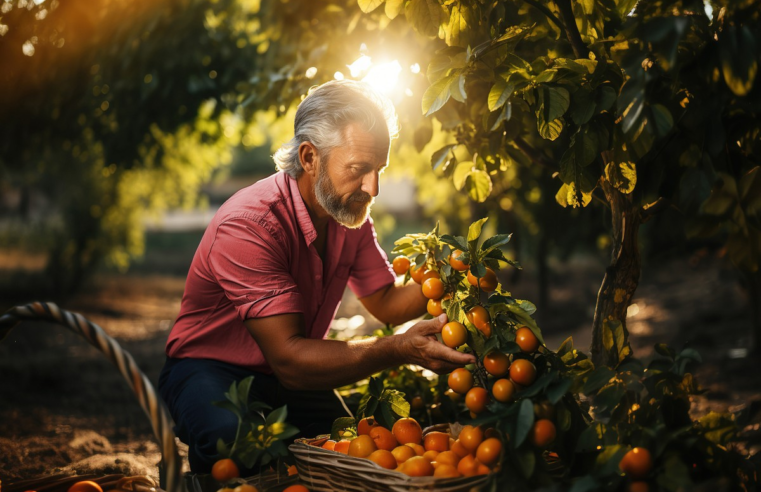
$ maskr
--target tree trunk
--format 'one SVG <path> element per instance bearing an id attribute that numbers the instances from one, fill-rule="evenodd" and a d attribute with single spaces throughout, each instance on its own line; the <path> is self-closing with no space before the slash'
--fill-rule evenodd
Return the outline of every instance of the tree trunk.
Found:
<path id="1" fill-rule="evenodd" d="M 613 242 L 611 263 L 606 269 L 605 275 L 598 293 L 594 316 L 591 351 L 592 361 L 597 365 L 617 366 L 618 358 L 606 350 L 603 342 L 604 322 L 613 319 L 621 322 L 628 343 L 628 332 L 626 328 L 626 317 L 628 308 L 638 285 L 641 269 L 641 263 L 638 245 L 638 232 L 642 219 L 639 208 L 633 204 L 632 196 L 620 192 L 606 180 L 602 180 L 602 189 L 611 208 L 613 232 Z"/>

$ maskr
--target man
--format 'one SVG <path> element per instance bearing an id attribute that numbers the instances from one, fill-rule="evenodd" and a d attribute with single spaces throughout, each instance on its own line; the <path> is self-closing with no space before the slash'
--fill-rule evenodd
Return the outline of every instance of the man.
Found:
<path id="1" fill-rule="evenodd" d="M 316 88 L 302 101 L 295 115 L 295 136 L 273 156 L 280 172 L 238 192 L 221 207 L 208 227 L 191 264 L 180 313 L 167 342 L 167 361 L 160 377 L 159 390 L 174 419 L 178 436 L 189 445 L 189 459 L 192 472 L 207 473 L 216 459 L 216 440 L 221 437 L 227 442 L 233 440 L 238 420 L 231 412 L 212 406 L 211 401 L 222 400 L 231 383 L 254 374 L 252 397 L 275 407 L 288 404 L 288 420 L 307 437 L 329 432 L 333 419 L 347 414 L 332 389 L 357 381 L 393 365 L 418 364 L 441 374 L 474 361 L 472 356 L 456 352 L 435 340 L 447 316 L 417 323 L 402 335 L 345 342 L 325 339 L 347 283 L 371 314 L 386 323 L 400 324 L 423 314 L 427 300 L 418 285 L 396 286 L 393 271 L 377 242 L 369 212 L 379 188 L 379 175 L 387 165 L 390 141 L 396 134 L 396 116 L 389 102 L 358 81 L 333 81 Z"/>

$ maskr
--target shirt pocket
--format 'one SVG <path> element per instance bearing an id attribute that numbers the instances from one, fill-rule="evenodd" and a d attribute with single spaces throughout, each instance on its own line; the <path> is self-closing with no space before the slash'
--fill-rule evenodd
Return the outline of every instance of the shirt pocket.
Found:
<path id="1" fill-rule="evenodd" d="M 348 279 L 351 271 L 351 266 L 350 262 L 345 264 L 341 264 L 337 265 L 336 270 L 334 276 L 337 278 L 344 280 Z"/>

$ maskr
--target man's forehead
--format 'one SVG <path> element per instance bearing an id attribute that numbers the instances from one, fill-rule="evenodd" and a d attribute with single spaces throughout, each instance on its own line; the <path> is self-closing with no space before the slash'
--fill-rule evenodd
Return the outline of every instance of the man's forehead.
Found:
<path id="1" fill-rule="evenodd" d="M 344 130 L 344 135 L 345 147 L 349 150 L 360 153 L 380 159 L 385 160 L 388 155 L 390 141 L 388 135 L 381 132 L 369 132 L 360 127 L 358 124 L 350 124 Z"/>

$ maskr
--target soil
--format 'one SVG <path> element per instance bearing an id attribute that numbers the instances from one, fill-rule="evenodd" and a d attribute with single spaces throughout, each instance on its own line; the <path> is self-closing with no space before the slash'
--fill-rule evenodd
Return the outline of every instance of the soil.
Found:
<path id="1" fill-rule="evenodd" d="M 118 370 L 97 350 L 80 337 L 62 327 L 43 322 L 26 321 L 17 326 L 0 345 L 0 480 L 6 483 L 60 472 L 142 474 L 158 479 L 159 450 L 146 417 Z M 627 322 L 636 356 L 651 357 L 653 344 L 666 341 L 677 349 L 687 345 L 697 349 L 705 359 L 695 375 L 707 392 L 694 400 L 692 410 L 696 417 L 711 411 L 744 411 L 751 417 L 744 430 L 750 439 L 745 452 L 757 453 L 758 446 L 761 375 L 745 349 L 750 346 L 750 317 L 747 295 L 739 286 L 737 273 L 720 258 L 700 255 L 645 267 Z M 99 277 L 92 286 L 61 304 L 62 308 L 79 313 L 100 326 L 126 349 L 155 386 L 164 358 L 164 343 L 179 309 L 184 283 L 183 277 L 139 275 L 111 275 Z M 555 350 L 566 337 L 573 336 L 576 348 L 588 348 L 594 302 L 604 270 L 603 261 L 576 259 L 568 264 L 553 264 L 548 306 L 536 313 L 549 347 Z M 370 330 L 379 325 L 348 292 L 338 313 L 336 326 L 350 329 L 364 321 L 361 330 Z M 512 290 L 514 296 L 531 300 L 539 298 L 529 268 Z M 0 307 L 5 310 L 18 302 L 5 300 Z"/>

